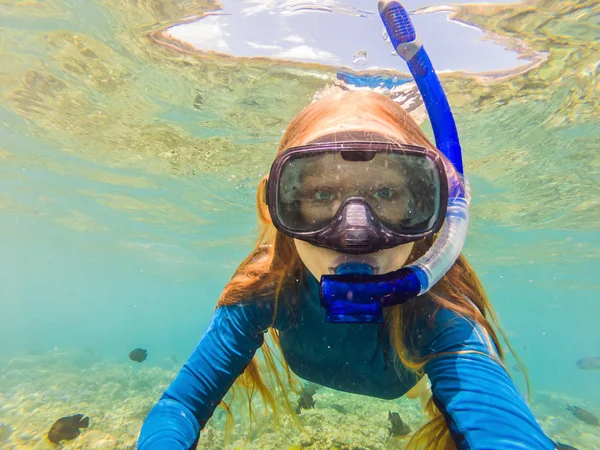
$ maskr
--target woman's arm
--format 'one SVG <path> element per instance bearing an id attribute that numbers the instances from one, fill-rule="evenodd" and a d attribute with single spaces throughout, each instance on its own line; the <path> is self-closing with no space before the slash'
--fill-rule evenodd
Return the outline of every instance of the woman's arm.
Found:
<path id="1" fill-rule="evenodd" d="M 521 395 L 506 371 L 491 355 L 496 353 L 496 348 L 485 330 L 468 319 L 459 316 L 448 310 L 442 309 L 436 315 L 434 329 L 426 331 L 425 344 L 420 352 L 423 356 L 427 355 L 440 354 L 427 362 L 424 368 L 431 382 L 434 402 L 445 418 L 456 446 L 459 450 L 474 449 L 493 449 L 497 450 L 520 449 L 555 449 L 554 444 L 544 433 Z"/>
<path id="2" fill-rule="evenodd" d="M 143 425 L 137 446 L 138 450 L 187 450 L 194 444 L 201 430 L 212 415 L 214 410 L 236 379 L 241 374 L 263 342 L 263 333 L 271 323 L 272 307 L 269 301 L 260 303 L 227 305 L 218 308 L 208 328 L 191 356 L 172 383 L 148 415 Z"/>

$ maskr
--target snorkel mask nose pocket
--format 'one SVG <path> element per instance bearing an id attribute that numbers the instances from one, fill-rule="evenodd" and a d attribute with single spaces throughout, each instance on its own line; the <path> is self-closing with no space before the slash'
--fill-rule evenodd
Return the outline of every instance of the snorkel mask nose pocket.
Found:
<path id="1" fill-rule="evenodd" d="M 341 244 L 350 250 L 357 250 L 370 251 L 373 241 L 377 240 L 377 234 L 370 225 L 368 207 L 358 202 L 350 202 L 343 211 L 339 226 L 335 228 L 339 235 L 339 239 Z"/>
<path id="2" fill-rule="evenodd" d="M 358 254 L 370 253 L 379 248 L 382 240 L 385 240 L 378 230 L 379 229 L 376 216 L 372 212 L 368 204 L 362 198 L 348 198 L 338 215 L 331 225 L 319 237 L 320 244 L 328 247 L 335 246 L 345 253 Z"/>

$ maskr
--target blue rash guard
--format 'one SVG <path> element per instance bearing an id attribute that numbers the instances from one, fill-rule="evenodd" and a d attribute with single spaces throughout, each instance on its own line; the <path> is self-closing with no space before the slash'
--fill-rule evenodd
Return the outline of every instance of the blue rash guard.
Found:
<path id="1" fill-rule="evenodd" d="M 306 276 L 294 302 L 296 314 L 292 319 L 285 299 L 281 298 L 276 320 L 273 325 L 273 301 L 262 299 L 219 307 L 195 350 L 178 375 L 146 418 L 138 442 L 138 450 L 187 450 L 196 444 L 199 434 L 228 390 L 250 361 L 263 342 L 263 334 L 272 324 L 279 332 L 282 349 L 286 360 L 293 372 L 305 379 L 338 390 L 391 400 L 403 395 L 418 381 L 414 373 L 394 369 L 393 352 L 380 324 L 330 324 L 325 322 L 325 312 L 319 304 L 319 282 L 305 269 Z M 544 433 L 504 368 L 492 358 L 485 331 L 470 321 L 442 308 L 431 321 L 424 317 L 417 327 L 414 353 L 421 356 L 441 354 L 427 362 L 424 369 L 431 383 L 434 402 L 444 415 L 457 449 L 555 449 L 554 444 Z M 413 301 L 429 302 L 424 296 Z"/>

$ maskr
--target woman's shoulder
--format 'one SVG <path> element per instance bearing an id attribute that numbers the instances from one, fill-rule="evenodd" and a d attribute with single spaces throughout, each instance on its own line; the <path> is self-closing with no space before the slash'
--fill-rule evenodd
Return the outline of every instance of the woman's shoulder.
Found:
<path id="1" fill-rule="evenodd" d="M 417 308 L 414 333 L 417 338 L 413 340 L 414 350 L 422 354 L 433 354 L 447 350 L 455 345 L 468 346 L 486 353 L 495 353 L 496 349 L 492 344 L 489 334 L 485 328 L 475 317 L 480 314 L 478 308 L 472 301 L 465 297 L 465 302 L 457 307 L 436 300 L 433 296 L 427 294 L 418 298 L 419 304 Z"/>
<path id="2" fill-rule="evenodd" d="M 434 295 L 430 293 L 426 293 L 412 300 L 414 303 L 411 308 L 417 323 L 423 326 L 435 327 L 452 322 L 465 322 L 474 325 L 476 321 L 471 318 L 481 313 L 475 303 L 467 297 L 463 296 L 464 301 L 459 304 L 454 304 L 449 301 L 436 299 Z"/>
<path id="3" fill-rule="evenodd" d="M 246 293 L 246 295 L 234 302 L 219 305 L 219 308 L 225 308 L 228 314 L 243 318 L 257 325 L 265 331 L 270 327 L 281 330 L 287 326 L 291 316 L 292 310 L 296 304 L 296 299 L 303 289 L 302 283 L 298 282 L 296 286 L 285 284 L 278 290 L 278 284 L 274 282 L 275 283 L 265 284 L 254 290 Z"/>

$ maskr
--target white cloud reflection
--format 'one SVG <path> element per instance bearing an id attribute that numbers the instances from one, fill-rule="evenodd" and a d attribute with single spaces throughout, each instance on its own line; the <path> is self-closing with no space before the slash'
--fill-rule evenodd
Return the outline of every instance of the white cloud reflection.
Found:
<path id="1" fill-rule="evenodd" d="M 265 50 L 281 50 L 282 48 L 281 46 L 268 44 L 263 44 L 247 41 L 246 43 L 251 47 L 256 49 Z"/>
<path id="2" fill-rule="evenodd" d="M 196 48 L 213 50 L 223 52 L 229 52 L 231 49 L 226 39 L 231 34 L 225 31 L 227 24 L 221 21 L 218 15 L 212 15 L 191 23 L 174 26 L 169 29 L 171 35 L 181 40 L 191 44 Z"/>
<path id="3" fill-rule="evenodd" d="M 283 37 L 282 40 L 294 43 L 299 43 L 297 44 L 304 43 L 304 38 L 300 36 L 296 35 L 292 35 L 292 36 Z"/>
<path id="4" fill-rule="evenodd" d="M 307 59 L 323 61 L 328 62 L 337 62 L 338 58 L 333 54 L 329 52 L 311 47 L 307 45 L 301 45 L 273 54 L 272 57 L 283 58 Z"/>

